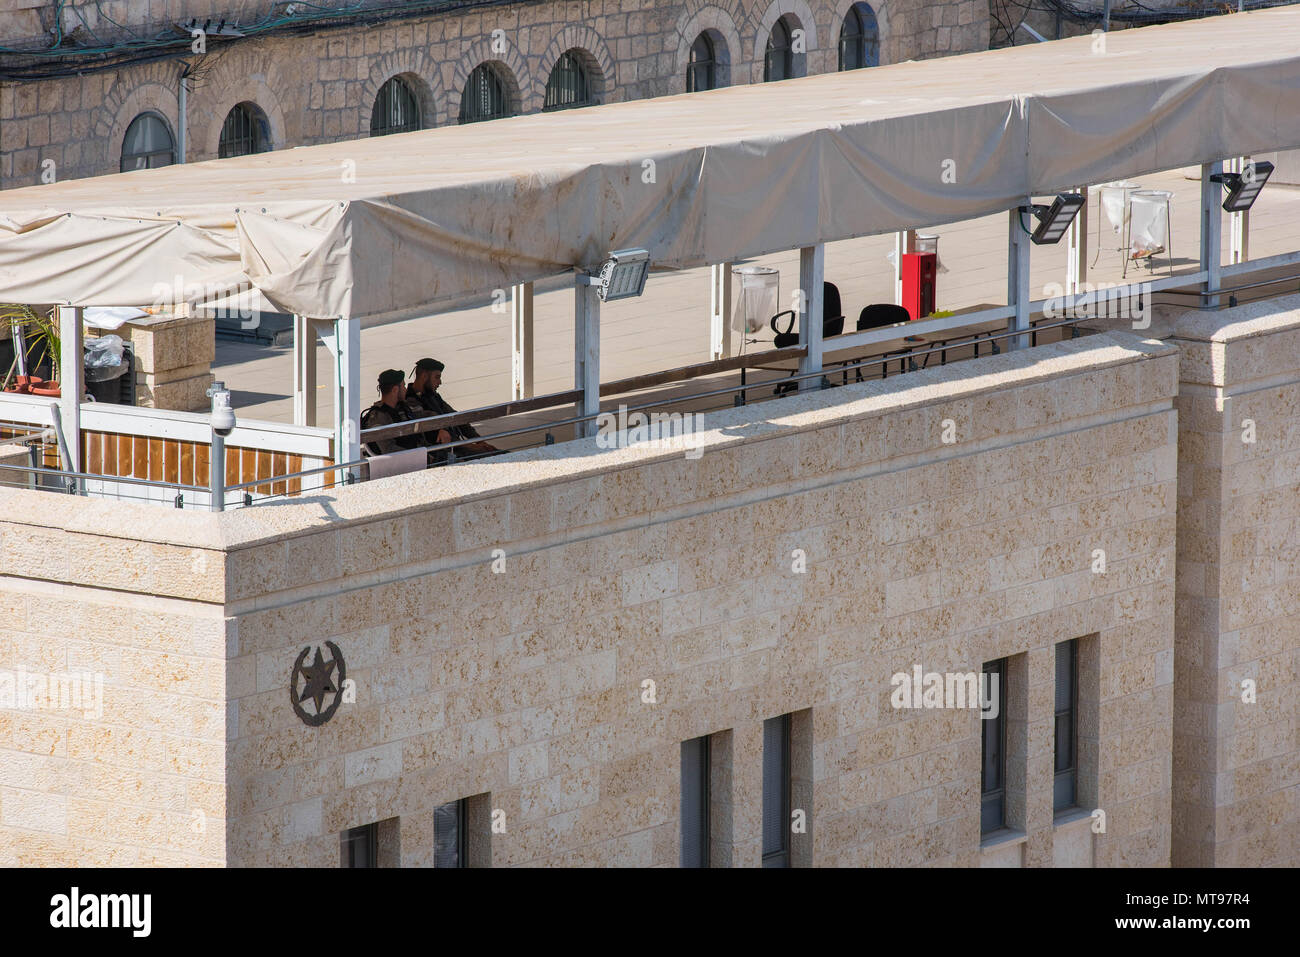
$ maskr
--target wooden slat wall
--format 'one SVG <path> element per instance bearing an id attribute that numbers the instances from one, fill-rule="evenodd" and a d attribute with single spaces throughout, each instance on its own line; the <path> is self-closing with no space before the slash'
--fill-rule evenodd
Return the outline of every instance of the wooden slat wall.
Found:
<path id="1" fill-rule="evenodd" d="M 199 443 L 88 431 L 83 431 L 83 445 L 86 471 L 91 474 L 148 480 L 206 487 L 208 483 L 210 446 Z M 257 485 L 253 490 L 256 495 L 301 495 L 303 480 L 299 478 L 271 482 L 274 477 L 303 471 L 303 456 L 260 450 L 227 447 L 227 486 L 265 479 L 265 483 Z M 42 444 L 44 468 L 60 469 L 57 445 Z M 26 427 L 20 429 L 0 427 L 0 439 L 28 433 L 32 430 Z M 326 474 L 321 478 L 326 489 L 334 487 L 333 474 Z"/>
<path id="2" fill-rule="evenodd" d="M 87 472 L 109 476 L 128 477 L 206 487 L 209 475 L 210 445 L 191 442 L 85 431 L 83 435 Z M 226 482 L 228 486 L 264 479 L 269 480 L 251 490 L 257 495 L 302 493 L 302 479 L 275 482 L 269 481 L 276 476 L 303 470 L 302 456 L 244 448 L 226 447 Z M 47 467 L 58 468 L 57 447 L 45 449 Z M 0 429 L 0 436 L 20 434 L 16 431 Z"/>

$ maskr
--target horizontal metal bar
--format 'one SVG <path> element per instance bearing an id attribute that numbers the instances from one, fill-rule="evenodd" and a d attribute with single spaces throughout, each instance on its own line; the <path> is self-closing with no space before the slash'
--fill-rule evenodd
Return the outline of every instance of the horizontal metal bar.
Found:
<path id="1" fill-rule="evenodd" d="M 472 424 L 477 421 L 483 421 L 575 403 L 583 396 L 578 389 L 561 392 L 436 416 L 427 416 L 408 421 L 361 430 L 361 443 L 405 437 L 439 429 Z"/>
<path id="2" fill-rule="evenodd" d="M 1245 274 L 1289 265 L 1300 264 L 1300 251 L 1296 251 L 1244 262 L 1222 266 L 1220 271 L 1222 276 L 1227 277 Z"/>
<path id="3" fill-rule="evenodd" d="M 602 383 L 600 387 L 600 393 L 602 397 L 640 391 L 645 388 L 698 378 L 743 368 L 761 368 L 757 363 L 802 358 L 808 353 L 806 347 L 795 346 L 730 357 Z"/>
<path id="4" fill-rule="evenodd" d="M 5 465 L 4 469 L 51 475 L 72 479 L 79 479 L 115 483 L 121 483 L 176 490 L 209 493 L 210 489 L 206 486 L 197 486 L 140 479 L 128 477 L 79 472 L 74 472 L 36 467 L 15 465 Z"/>
<path id="5" fill-rule="evenodd" d="M 368 462 L 365 458 L 353 462 L 335 465 L 317 467 L 313 469 L 273 476 L 235 485 L 224 486 L 227 492 L 232 492 L 280 482 L 295 478 L 299 478 L 346 469 L 355 468 Z M 211 491 L 206 487 L 202 487 L 203 491 Z"/>
<path id="6" fill-rule="evenodd" d="M 1195 296 L 1202 298 L 1214 298 L 1233 294 L 1242 290 L 1262 287 L 1290 282 L 1300 281 L 1300 273 L 1268 280 L 1231 286 L 1224 286 L 1212 291 L 1200 291 L 1164 290 L 1164 294 Z"/>
<path id="7" fill-rule="evenodd" d="M 425 416 L 414 420 L 362 430 L 361 443 L 381 441 L 431 432 L 440 429 L 485 422 L 500 418 L 576 403 L 583 397 L 580 389 L 556 393 L 437 416 Z M 759 361 L 781 361 L 806 355 L 805 347 L 789 347 L 691 365 L 602 383 L 600 387 L 601 396 L 615 395 L 651 387 L 756 365 Z M 437 448 L 447 447 L 458 443 L 447 443 Z"/>
<path id="8" fill-rule="evenodd" d="M 880 344 L 909 336 L 916 336 L 958 329 L 991 321 L 1010 318 L 1015 315 L 1015 308 L 1011 306 L 1002 306 L 960 315 L 920 320 L 846 334 L 835 337 L 823 339 L 823 350 L 827 352 Z"/>

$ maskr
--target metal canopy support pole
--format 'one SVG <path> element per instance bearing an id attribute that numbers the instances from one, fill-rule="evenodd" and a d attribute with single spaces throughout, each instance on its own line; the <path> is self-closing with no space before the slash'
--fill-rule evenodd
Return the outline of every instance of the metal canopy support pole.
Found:
<path id="1" fill-rule="evenodd" d="M 594 416 L 599 413 L 600 393 L 600 300 L 591 276 L 581 272 L 576 276 L 575 295 L 575 389 L 584 393 L 575 406 L 575 416 Z M 597 434 L 597 424 L 594 418 L 575 425 L 575 436 L 579 438 Z"/>
<path id="2" fill-rule="evenodd" d="M 710 359 L 716 360 L 728 357 L 731 353 L 731 340 L 730 313 L 732 293 L 732 269 L 731 262 L 711 265 L 710 314 Z"/>
<path id="3" fill-rule="evenodd" d="M 1224 164 L 1216 162 L 1201 166 L 1200 270 L 1207 273 L 1207 279 L 1202 285 L 1202 292 L 1217 292 L 1221 287 L 1221 248 L 1222 230 L 1221 203 L 1222 188 L 1220 184 L 1211 181 L 1210 177 L 1222 173 Z M 1218 307 L 1219 296 L 1205 298 L 1204 304 L 1209 307 Z"/>
<path id="4" fill-rule="evenodd" d="M 1015 307 L 1015 314 L 1009 318 L 1007 331 L 1011 333 L 1029 330 L 1029 311 L 1031 299 L 1029 290 L 1030 274 L 1030 238 L 1022 222 L 1023 214 L 1016 207 L 1009 212 L 1008 281 L 1008 305 Z M 1009 350 L 1028 348 L 1028 336 L 1015 336 L 1007 340 Z"/>
<path id="5" fill-rule="evenodd" d="M 81 472 L 80 406 L 84 392 L 83 308 L 62 306 L 58 310 L 61 344 L 60 365 L 60 412 L 67 442 L 71 471 Z"/>
<path id="6" fill-rule="evenodd" d="M 916 230 L 904 230 L 895 234 L 894 288 L 895 292 L 895 305 L 903 305 L 902 272 L 902 255 L 915 252 Z"/>
<path id="7" fill-rule="evenodd" d="M 1250 210 L 1229 214 L 1230 232 L 1229 264 L 1236 265 L 1247 261 L 1249 257 L 1248 243 L 1249 239 L 1249 224 Z M 1230 160 L 1226 167 L 1229 172 L 1242 173 L 1250 162 L 1250 157 L 1240 157 Z"/>
<path id="8" fill-rule="evenodd" d="M 512 286 L 511 305 L 512 352 L 512 399 L 532 398 L 534 394 L 534 287 L 532 281 Z"/>
<path id="9" fill-rule="evenodd" d="M 360 445 L 359 424 L 361 408 L 360 381 L 360 322 L 356 319 L 338 319 L 333 321 L 332 334 L 325 340 L 334 357 L 335 460 L 338 464 L 358 461 L 360 457 Z"/>
<path id="10" fill-rule="evenodd" d="M 1067 234 L 1068 249 L 1066 290 L 1067 295 L 1076 296 L 1083 292 L 1083 287 L 1087 280 L 1087 251 L 1088 207 L 1088 187 L 1084 186 L 1077 189 L 1083 198 L 1083 203 L 1071 224 Z"/>
<path id="11" fill-rule="evenodd" d="M 822 371 L 823 363 L 823 336 L 825 243 L 818 244 L 800 249 L 800 292 L 799 299 L 800 311 L 798 322 L 800 347 L 807 350 L 806 355 L 799 360 L 799 374 L 808 375 Z M 820 388 L 820 381 L 815 378 L 803 378 L 799 383 L 800 392 Z"/>
<path id="12" fill-rule="evenodd" d="M 316 426 L 317 365 L 316 356 L 316 331 L 313 323 L 307 316 L 293 315 L 294 350 L 294 424 L 302 426 Z"/>

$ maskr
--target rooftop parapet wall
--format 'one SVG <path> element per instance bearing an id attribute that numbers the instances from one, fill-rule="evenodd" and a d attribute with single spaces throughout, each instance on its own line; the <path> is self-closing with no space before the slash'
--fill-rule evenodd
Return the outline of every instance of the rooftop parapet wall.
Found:
<path id="1" fill-rule="evenodd" d="M 1300 295 L 1208 313 L 1188 313 L 1176 320 L 1172 340 L 1181 350 L 1178 533 L 1178 643 L 1176 677 L 1174 863 L 1191 866 L 1295 866 L 1300 852 L 1300 768 L 1296 748 L 1300 691 L 1295 658 L 1300 647 L 1300 360 Z M 1253 699 L 1243 682 L 1252 682 Z"/>

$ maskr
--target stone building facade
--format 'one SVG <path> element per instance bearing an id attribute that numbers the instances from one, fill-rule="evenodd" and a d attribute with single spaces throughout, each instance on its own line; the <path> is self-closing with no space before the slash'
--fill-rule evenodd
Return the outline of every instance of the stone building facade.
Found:
<path id="1" fill-rule="evenodd" d="M 531 113 L 543 109 L 548 82 L 562 54 L 571 52 L 587 74 L 590 102 L 608 102 L 685 92 L 692 45 L 704 34 L 710 40 L 716 85 L 762 82 L 767 43 L 779 21 L 803 47 L 792 59 L 795 74 L 837 70 L 841 29 L 850 15 L 875 21 L 880 64 L 978 50 L 988 46 L 988 11 L 982 0 L 886 0 L 868 5 L 854 0 L 526 0 L 510 4 L 466 5 L 452 11 L 400 16 L 400 8 L 382 22 L 290 34 L 270 33 L 242 38 L 207 37 L 206 54 L 197 57 L 183 41 L 170 57 L 108 71 L 37 80 L 0 79 L 0 187 L 10 187 L 119 171 L 132 120 L 149 113 L 161 119 L 174 145 L 179 139 L 179 94 L 182 69 L 191 71 L 185 121 L 185 159 L 194 162 L 217 157 L 224 123 L 238 104 L 250 104 L 269 148 L 280 149 L 368 135 L 380 88 L 398 76 L 418 102 L 420 127 L 458 123 L 467 80 L 476 67 L 487 63 L 501 82 L 509 113 Z M 102 11 L 150 36 L 181 20 L 231 16 L 230 2 L 172 0 L 148 5 L 104 2 Z M 19 50 L 49 42 L 53 5 L 21 0 L 16 9 L 0 13 L 0 47 Z M 99 19 L 96 4 L 71 2 L 64 7 L 65 33 L 84 16 L 95 38 L 110 37 L 114 28 Z M 0 77 L 23 57 L 0 53 Z M 254 4 L 242 22 L 254 22 L 259 4 Z M 69 69 L 91 62 L 68 58 Z M 140 22 L 140 9 L 148 9 L 150 22 Z"/>
<path id="2" fill-rule="evenodd" d="M 643 446 L 574 455 L 567 444 L 522 452 L 492 468 L 426 472 L 337 491 L 325 512 L 312 500 L 220 515 L 157 509 L 131 522 L 84 499 L 60 499 L 58 510 L 24 508 L 27 491 L 0 491 L 0 566 L 22 577 L 0 579 L 0 668 L 74 668 L 104 673 L 103 719 L 32 711 L 8 719 L 0 749 L 0 862 L 10 863 L 339 864 L 341 837 L 375 824 L 380 863 L 435 864 L 439 809 L 463 801 L 471 864 L 677 866 L 681 849 L 682 742 L 710 740 L 709 857 L 713 866 L 760 866 L 764 858 L 766 722 L 788 715 L 791 865 L 1169 865 L 1172 773 L 1177 350 L 1117 332 L 788 399 L 778 425 L 764 405 L 708 414 L 699 458 Z M 1005 825 L 992 840 L 982 834 L 981 715 L 974 708 L 897 708 L 890 676 L 913 671 L 969 672 L 1005 660 Z M 1070 813 L 1054 810 L 1054 658 L 1061 642 L 1078 644 L 1077 799 Z M 355 692 L 317 726 L 295 712 L 295 670 L 307 647 L 327 649 Z M 1109 553 L 1104 575 L 1091 568 L 1096 548 Z"/>
<path id="3" fill-rule="evenodd" d="M 704 416 L 695 457 L 646 445 L 577 451 L 569 443 L 516 453 L 492 466 L 407 474 L 267 508 L 212 514 L 0 489 L 0 698 L 13 674 L 96 673 L 104 684 L 95 710 L 0 706 L 0 864 L 338 865 L 365 833 L 377 865 L 440 866 L 446 809 L 460 809 L 461 860 L 471 865 L 678 865 L 688 796 L 683 744 L 708 740 L 707 849 L 710 866 L 761 866 L 766 856 L 768 726 L 785 720 L 791 866 L 1294 866 L 1300 861 L 1297 530 L 1300 519 L 1300 296 L 1176 318 L 1162 341 L 1114 331 Z M 988 725 L 972 707 L 900 707 L 893 698 L 900 672 L 970 673 L 1003 668 L 1000 788 L 990 788 Z M 333 659 L 334 690 L 313 705 L 297 673 L 313 648 Z M 999 799 L 1002 826 L 989 830 L 981 816 L 991 794 Z M 1062 696 L 1061 647 L 1077 662 Z M 1065 808 L 1058 794 L 1063 763 L 1073 777 Z"/>

